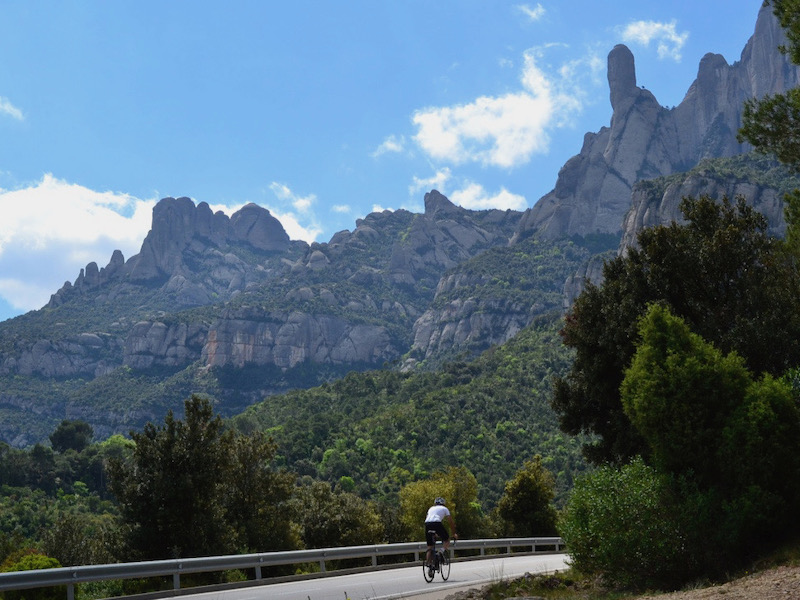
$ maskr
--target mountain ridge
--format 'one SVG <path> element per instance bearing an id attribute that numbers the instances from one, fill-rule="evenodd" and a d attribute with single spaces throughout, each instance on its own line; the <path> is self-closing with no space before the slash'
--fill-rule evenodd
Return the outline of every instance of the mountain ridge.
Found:
<path id="1" fill-rule="evenodd" d="M 564 311 L 587 279 L 597 281 L 604 258 L 624 250 L 640 228 L 676 218 L 680 193 L 755 194 L 767 209 L 772 228 L 780 235 L 782 225 L 782 184 L 766 180 L 753 186 L 731 172 L 702 177 L 690 170 L 702 156 L 739 155 L 745 148 L 734 141 L 743 90 L 777 91 L 800 80 L 800 74 L 777 49 L 783 35 L 771 13 L 762 9 L 740 61 L 730 66 L 719 55 L 707 54 L 681 105 L 667 110 L 637 84 L 633 53 L 620 44 L 609 53 L 609 89 L 613 113 L 611 126 L 586 135 L 582 151 L 562 167 L 554 190 L 526 211 L 472 211 L 457 206 L 435 189 L 426 194 L 423 214 L 402 210 L 371 213 L 325 243 L 293 242 L 268 210 L 250 203 L 229 217 L 189 198 L 164 198 L 153 208 L 153 224 L 138 254 L 126 259 L 116 250 L 105 267 L 90 263 L 53 295 L 45 307 L 0 324 L 0 438 L 18 446 L 42 441 L 60 419 L 80 417 L 90 421 L 100 436 L 138 427 L 179 406 L 185 395 L 197 391 L 213 396 L 223 413 L 233 414 L 267 395 L 323 383 L 350 371 L 382 368 L 435 369 L 447 359 L 473 356 L 493 345 L 504 344 L 540 316 Z M 654 176 L 679 177 L 671 183 L 644 184 Z M 24 415 L 31 410 L 41 417 L 35 422 Z"/>

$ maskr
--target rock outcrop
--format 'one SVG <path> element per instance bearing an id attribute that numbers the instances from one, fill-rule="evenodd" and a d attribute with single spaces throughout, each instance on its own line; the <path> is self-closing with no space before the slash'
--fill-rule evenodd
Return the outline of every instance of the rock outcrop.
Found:
<path id="1" fill-rule="evenodd" d="M 745 46 L 739 61 L 730 66 L 720 54 L 707 54 L 701 61 L 696 79 L 679 105 L 671 110 L 660 106 L 653 94 L 637 85 L 633 55 L 627 47 L 619 45 L 608 56 L 608 78 L 612 111 L 611 125 L 595 133 L 587 133 L 580 153 L 569 160 L 561 169 L 554 189 L 543 197 L 525 214 L 515 240 L 534 234 L 554 238 L 565 235 L 621 232 L 623 218 L 630 206 L 632 186 L 638 181 L 689 170 L 702 159 L 732 156 L 746 151 L 747 147 L 736 140 L 745 99 L 781 92 L 800 83 L 800 69 L 777 49 L 786 38 L 769 6 L 760 9 L 754 34 Z"/>

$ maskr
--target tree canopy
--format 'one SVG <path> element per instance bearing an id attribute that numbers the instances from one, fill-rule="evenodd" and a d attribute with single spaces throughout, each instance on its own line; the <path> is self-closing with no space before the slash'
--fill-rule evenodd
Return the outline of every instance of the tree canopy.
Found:
<path id="1" fill-rule="evenodd" d="M 800 296 L 800 275 L 796 261 L 783 251 L 780 242 L 767 234 L 765 219 L 741 198 L 733 202 L 724 197 L 719 203 L 707 196 L 683 199 L 680 207 L 688 223 L 664 225 L 643 230 L 638 237 L 639 246 L 605 264 L 603 282 L 598 286 L 589 284 L 568 313 L 562 333 L 565 344 L 576 350 L 575 360 L 567 376 L 556 379 L 553 403 L 564 432 L 596 434 L 597 438 L 585 447 L 586 456 L 594 463 L 623 462 L 635 455 L 649 451 L 621 407 L 619 390 L 625 371 L 634 354 L 639 320 L 651 302 L 660 302 L 688 323 L 691 329 L 726 353 L 736 349 L 749 370 L 779 375 L 800 363 L 800 306 L 795 299 Z"/>

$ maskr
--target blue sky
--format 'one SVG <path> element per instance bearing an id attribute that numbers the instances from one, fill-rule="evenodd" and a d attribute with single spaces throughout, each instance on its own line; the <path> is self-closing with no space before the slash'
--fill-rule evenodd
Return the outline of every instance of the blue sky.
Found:
<path id="1" fill-rule="evenodd" d="M 374 210 L 403 208 L 421 213 L 424 194 L 434 187 L 465 208 L 528 208 L 553 187 L 560 167 L 580 149 L 584 134 L 611 123 L 605 61 L 614 44 L 625 43 L 634 52 L 638 83 L 650 89 L 663 106 L 678 105 L 695 77 L 701 56 L 712 51 L 735 63 L 753 31 L 761 0 L 547 0 L 523 2 L 496 0 L 320 0 L 211 2 L 203 0 L 73 1 L 4 0 L 0 5 L 0 321 L 44 305 L 65 280 L 73 281 L 89 261 L 105 267 L 114 249 L 121 249 L 126 259 L 137 252 L 149 228 L 152 206 L 163 196 L 188 196 L 230 214 L 247 202 L 260 203 L 280 219 L 292 239 L 323 242 Z"/>

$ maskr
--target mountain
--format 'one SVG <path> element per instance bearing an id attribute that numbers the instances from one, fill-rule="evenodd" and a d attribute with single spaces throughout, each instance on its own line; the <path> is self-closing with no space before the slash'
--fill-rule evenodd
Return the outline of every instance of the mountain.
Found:
<path id="1" fill-rule="evenodd" d="M 604 258 L 625 250 L 640 228 L 678 218 L 677 206 L 683 194 L 743 194 L 768 214 L 775 233 L 782 232 L 782 193 L 796 184 L 785 171 L 742 153 L 748 149 L 735 141 L 744 98 L 783 90 L 800 82 L 800 72 L 777 50 L 784 37 L 769 9 L 760 10 L 754 34 L 736 64 L 728 65 L 720 55 L 709 54 L 702 59 L 697 77 L 678 108 L 662 108 L 650 92 L 637 86 L 633 55 L 624 45 L 613 48 L 607 60 L 612 115 L 611 126 L 586 135 L 582 150 L 562 167 L 554 190 L 526 211 L 472 211 L 457 207 L 435 189 L 427 194 L 422 215 L 403 210 L 372 213 L 324 243 L 293 242 L 270 212 L 252 203 L 229 216 L 186 198 L 165 198 L 154 207 L 152 226 L 138 253 L 127 259 L 117 250 L 104 268 L 92 262 L 54 294 L 46 307 L 0 323 L 0 439 L 20 447 L 44 440 L 63 418 L 88 420 L 99 438 L 160 420 L 169 408 L 180 414 L 183 399 L 196 392 L 213 396 L 222 415 L 236 415 L 265 397 L 336 380 L 349 372 L 391 367 L 403 372 L 438 370 L 446 361 L 470 359 L 491 346 L 507 343 L 539 318 L 563 312 L 588 279 L 598 281 Z"/>
<path id="2" fill-rule="evenodd" d="M 730 66 L 720 54 L 707 53 L 700 62 L 697 77 L 678 106 L 669 109 L 660 105 L 650 91 L 637 85 L 633 53 L 623 45 L 616 46 L 608 55 L 608 79 L 613 112 L 610 125 L 595 133 L 587 133 L 580 153 L 568 160 L 560 170 L 554 190 L 542 197 L 523 217 L 515 239 L 534 234 L 554 238 L 565 235 L 597 233 L 619 234 L 623 227 L 623 219 L 631 205 L 631 193 L 635 182 L 690 170 L 703 159 L 733 156 L 748 151 L 747 147 L 736 140 L 745 99 L 783 91 L 800 84 L 800 69 L 777 49 L 787 40 L 769 5 L 759 10 L 754 34 L 744 47 L 739 61 Z"/>

